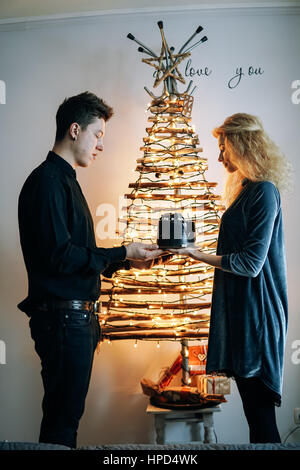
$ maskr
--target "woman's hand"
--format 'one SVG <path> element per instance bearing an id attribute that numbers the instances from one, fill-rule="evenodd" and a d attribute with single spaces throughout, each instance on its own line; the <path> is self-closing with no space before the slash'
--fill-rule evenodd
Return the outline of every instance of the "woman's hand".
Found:
<path id="1" fill-rule="evenodd" d="M 173 249 L 168 249 L 169 252 L 180 255 L 187 256 L 198 261 L 200 261 L 210 265 L 211 266 L 216 267 L 222 270 L 221 266 L 222 256 L 220 255 L 214 255 L 206 253 L 202 251 L 195 245 L 189 245 L 189 246 L 185 248 Z"/>
<path id="2" fill-rule="evenodd" d="M 196 245 L 189 245 L 188 247 L 175 249 L 168 249 L 168 252 L 179 255 L 188 256 L 194 259 L 199 260 L 200 260 L 199 256 L 201 257 L 202 252 L 199 249 Z"/>

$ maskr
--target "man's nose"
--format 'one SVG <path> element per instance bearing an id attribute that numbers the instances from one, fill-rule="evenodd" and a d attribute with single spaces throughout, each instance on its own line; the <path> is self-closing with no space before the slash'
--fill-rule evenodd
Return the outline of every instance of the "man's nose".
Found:
<path id="1" fill-rule="evenodd" d="M 97 146 L 96 145 L 97 150 L 102 151 L 103 151 L 103 147 L 104 149 L 103 144 L 101 141 L 98 141 Z"/>
<path id="2" fill-rule="evenodd" d="M 219 163 L 220 162 L 222 162 L 224 160 L 223 155 L 223 154 L 221 151 L 218 158 Z"/>

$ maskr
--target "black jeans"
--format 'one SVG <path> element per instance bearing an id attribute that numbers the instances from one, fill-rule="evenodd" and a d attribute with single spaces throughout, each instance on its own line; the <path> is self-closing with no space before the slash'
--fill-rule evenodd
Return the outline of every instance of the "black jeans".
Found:
<path id="1" fill-rule="evenodd" d="M 55 310 L 50 312 L 37 311 L 32 314 L 29 322 L 32 338 L 35 343 L 35 349 L 41 360 L 41 373 L 44 389 L 44 395 L 42 403 L 43 416 L 40 431 L 39 442 L 65 445 L 76 449 L 77 431 L 80 419 L 84 411 L 85 401 L 89 386 L 95 349 L 100 338 L 100 327 L 97 316 L 85 311 L 76 312 L 69 310 Z"/>
<path id="2" fill-rule="evenodd" d="M 237 385 L 242 401 L 244 410 L 249 427 L 250 435 L 250 443 L 280 443 L 281 441 L 276 422 L 274 395 L 272 397 L 272 391 L 257 377 L 246 378 L 240 377 L 235 377 Z"/>

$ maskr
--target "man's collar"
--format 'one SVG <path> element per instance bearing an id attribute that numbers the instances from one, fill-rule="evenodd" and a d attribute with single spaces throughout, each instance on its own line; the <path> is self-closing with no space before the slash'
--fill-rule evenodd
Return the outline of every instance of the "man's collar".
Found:
<path id="1" fill-rule="evenodd" d="M 50 161 L 60 168 L 62 171 L 72 176 L 76 179 L 76 173 L 72 166 L 64 159 L 54 152 L 50 150 L 47 156 L 47 161 Z"/>

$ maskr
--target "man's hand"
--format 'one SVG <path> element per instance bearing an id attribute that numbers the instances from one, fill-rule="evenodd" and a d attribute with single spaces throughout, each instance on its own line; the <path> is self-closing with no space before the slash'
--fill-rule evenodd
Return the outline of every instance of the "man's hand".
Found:
<path id="1" fill-rule="evenodd" d="M 151 260 L 146 261 L 134 260 L 130 260 L 130 266 L 131 268 L 140 269 L 150 269 L 154 266 L 158 265 L 163 264 L 170 260 L 174 256 L 171 254 L 167 254 Z"/>
<path id="2" fill-rule="evenodd" d="M 153 260 L 157 258 L 163 254 L 164 250 L 159 249 L 158 245 L 154 244 L 146 244 L 138 242 L 134 242 L 125 246 L 126 248 L 126 259 L 133 260 L 137 260 L 144 261 Z"/>

